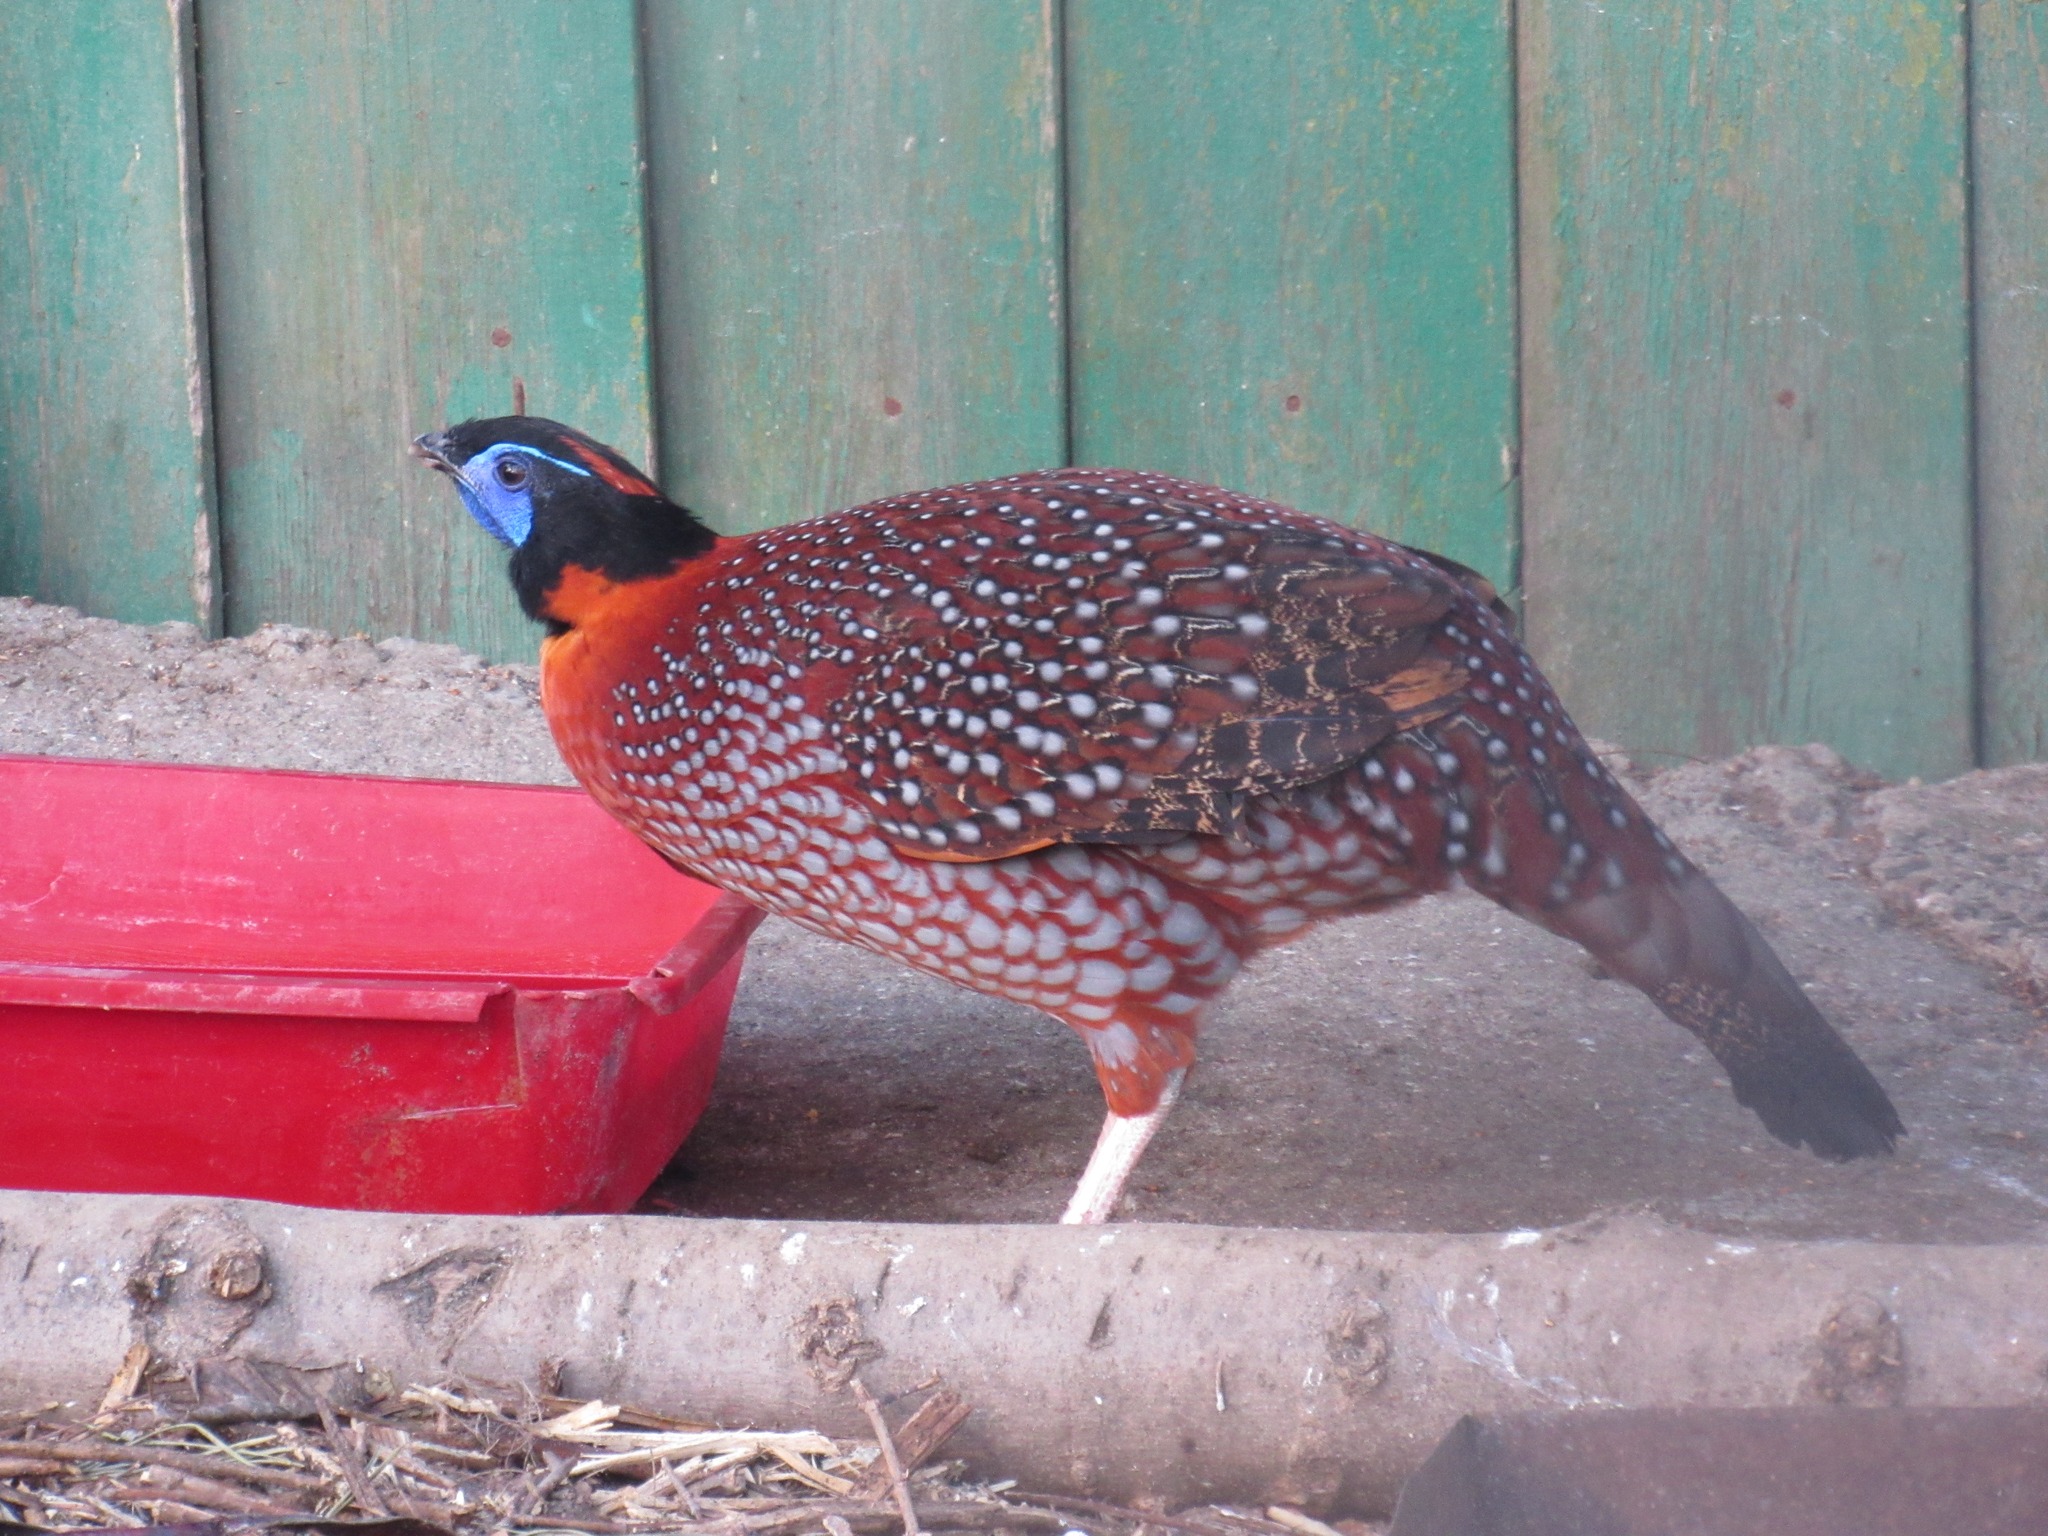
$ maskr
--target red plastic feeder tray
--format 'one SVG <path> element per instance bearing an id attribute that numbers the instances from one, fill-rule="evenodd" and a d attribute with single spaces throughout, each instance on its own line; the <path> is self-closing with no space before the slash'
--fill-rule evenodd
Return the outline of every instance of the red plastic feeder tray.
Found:
<path id="1" fill-rule="evenodd" d="M 704 1109 L 756 909 L 675 872 L 576 790 L 0 756 L 0 1184 L 17 1187 L 222 1195 L 354 1208 L 501 1213 L 624 1210 L 645 1190 Z"/>

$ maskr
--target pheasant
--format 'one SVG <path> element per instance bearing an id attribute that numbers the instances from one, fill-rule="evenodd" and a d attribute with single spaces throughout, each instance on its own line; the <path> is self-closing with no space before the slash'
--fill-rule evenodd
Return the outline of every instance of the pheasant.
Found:
<path id="1" fill-rule="evenodd" d="M 542 624 L 542 703 L 566 765 L 598 802 L 680 869 L 816 930 L 974 989 L 1036 1006 L 1075 1029 L 1091 1052 L 1109 1114 L 1063 1220 L 1105 1221 L 1191 1065 L 1202 1016 L 1249 958 L 1317 923 L 1465 885 L 1584 948 L 1704 1043 L 1772 1135 L 1836 1161 L 1889 1151 L 1904 1129 L 1884 1090 L 1799 988 L 1760 933 L 1655 825 L 1593 753 L 1514 636 L 1509 614 L 1483 576 L 1453 561 L 1242 494 L 1153 473 L 1065 468 L 898 496 L 742 537 L 718 537 L 615 451 L 560 423 L 517 416 L 467 422 L 416 440 L 418 454 L 452 479 L 471 515 L 510 550 L 510 576 L 525 612 Z"/>

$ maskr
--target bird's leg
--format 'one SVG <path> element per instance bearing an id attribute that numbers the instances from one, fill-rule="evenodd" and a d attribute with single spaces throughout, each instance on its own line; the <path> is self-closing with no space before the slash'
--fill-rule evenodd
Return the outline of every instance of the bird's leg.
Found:
<path id="1" fill-rule="evenodd" d="M 1172 1072 L 1167 1078 L 1157 1103 L 1151 1111 L 1135 1116 L 1107 1115 L 1094 1150 L 1061 1219 L 1063 1224 L 1102 1224 L 1111 1216 L 1143 1151 L 1168 1114 L 1178 1094 L 1185 1073 L 1184 1069 Z"/>

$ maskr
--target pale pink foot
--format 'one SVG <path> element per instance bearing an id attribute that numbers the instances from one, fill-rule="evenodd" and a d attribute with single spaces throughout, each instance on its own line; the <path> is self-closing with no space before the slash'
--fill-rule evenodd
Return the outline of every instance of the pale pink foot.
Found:
<path id="1" fill-rule="evenodd" d="M 1107 1115 L 1094 1150 L 1061 1219 L 1063 1224 L 1102 1224 L 1111 1216 L 1140 1157 L 1173 1105 L 1186 1073 L 1177 1070 L 1168 1078 L 1155 1109 L 1140 1116 L 1122 1116 L 1112 1113 Z"/>

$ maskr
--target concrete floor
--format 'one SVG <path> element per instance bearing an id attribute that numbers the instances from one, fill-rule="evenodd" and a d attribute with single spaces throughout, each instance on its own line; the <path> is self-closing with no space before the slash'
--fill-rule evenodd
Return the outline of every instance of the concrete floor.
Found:
<path id="1" fill-rule="evenodd" d="M 1604 1210 L 1639 1209 L 1727 1235 L 1997 1242 L 2048 1235 L 2048 1039 L 2038 1018 L 1995 978 L 1894 917 L 1857 870 L 1852 840 L 1792 835 L 1756 790 L 1765 778 L 1825 788 L 1827 779 L 1789 752 L 1665 774 L 1648 797 L 1654 813 L 1751 914 L 1892 1092 L 1912 1133 L 1895 1158 L 1840 1167 L 1779 1145 L 1733 1100 L 1717 1065 L 1630 987 L 1597 977 L 1582 953 L 1468 893 L 1326 928 L 1266 960 L 1226 996 L 1180 1104 L 1143 1163 L 1123 1214 L 1130 1219 L 1361 1229 L 1466 1231 L 1557 1225 Z M 1102 1107 L 1084 1051 L 1061 1026 L 775 923 L 757 939 L 734 1018 L 719 1094 L 649 1206 L 720 1215 L 959 1221 L 1043 1220 L 1055 1216 L 1090 1147 Z"/>
<path id="2" fill-rule="evenodd" d="M 1595 976 L 1581 953 L 1466 894 L 1320 930 L 1263 962 L 1224 999 L 1180 1106 L 1140 1169 L 1126 1219 L 1356 1229 L 1467 1231 L 1563 1224 L 1599 1211 L 1640 1210 L 1725 1235 L 1984 1242 L 2048 1237 L 2048 1032 L 2024 998 L 2043 984 L 2039 923 L 2048 899 L 2048 769 L 1973 775 L 1947 786 L 1878 788 L 1817 750 L 1766 749 L 1725 763 L 1686 766 L 1638 784 L 1650 810 L 1755 920 L 1891 1091 L 1912 1133 L 1897 1158 L 1839 1168 L 1779 1146 L 1732 1100 L 1717 1066 L 1634 991 Z M 755 940 L 713 1106 L 642 1208 L 717 1215 L 921 1221 L 1034 1221 L 1054 1218 L 1092 1143 L 1102 1106 L 1083 1048 L 1059 1025 L 771 921 Z M 451 649 L 281 630 L 208 645 L 183 625 L 141 629 L 0 599 L 0 750 L 485 778 L 559 780 L 527 669 L 485 667 Z"/>

